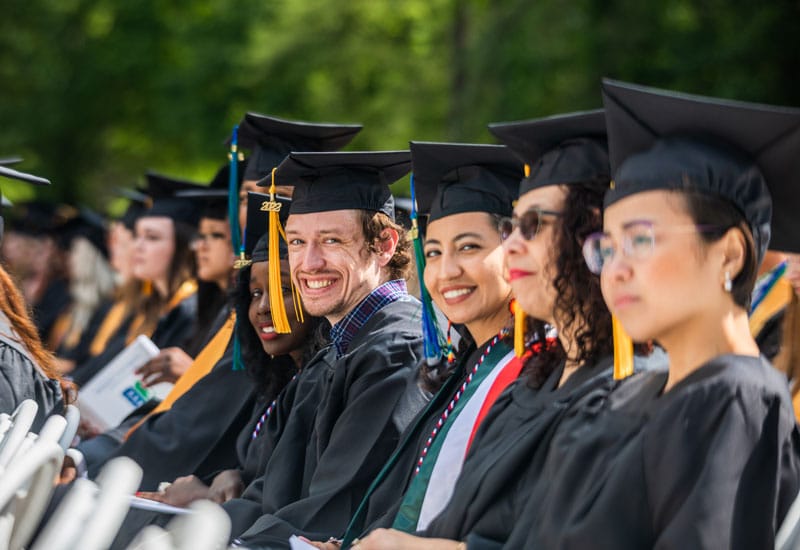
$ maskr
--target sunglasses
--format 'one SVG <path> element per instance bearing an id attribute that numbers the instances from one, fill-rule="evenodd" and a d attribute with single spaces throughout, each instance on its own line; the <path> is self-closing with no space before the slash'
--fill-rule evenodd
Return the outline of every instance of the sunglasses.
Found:
<path id="1" fill-rule="evenodd" d="M 502 218 L 498 223 L 498 227 L 502 240 L 506 240 L 511 235 L 515 229 L 519 228 L 521 236 L 526 240 L 531 240 L 537 235 L 541 227 L 547 224 L 546 218 L 557 218 L 563 216 L 562 212 L 548 210 L 537 208 L 531 208 L 519 216 L 509 217 Z"/>

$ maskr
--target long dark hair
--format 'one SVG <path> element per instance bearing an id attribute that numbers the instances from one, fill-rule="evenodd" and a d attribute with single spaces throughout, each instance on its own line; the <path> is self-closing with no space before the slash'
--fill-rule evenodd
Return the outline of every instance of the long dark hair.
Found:
<path id="1" fill-rule="evenodd" d="M 613 345 L 611 316 L 602 296 L 599 277 L 591 273 L 583 258 L 582 247 L 587 236 L 602 229 L 602 210 L 604 194 L 608 187 L 608 180 L 592 180 L 566 185 L 567 192 L 562 215 L 554 226 L 556 233 L 554 248 L 557 252 L 555 256 L 555 272 L 553 284 L 556 295 L 554 307 L 557 320 L 561 326 L 569 326 L 575 333 L 574 350 L 564 350 L 560 342 L 544 346 L 527 361 L 523 371 L 528 377 L 529 386 L 538 389 L 557 367 L 567 359 L 567 352 L 580 365 L 595 365 L 603 358 L 613 354 Z M 545 325 L 540 322 L 533 322 L 526 339 L 532 341 L 545 342 Z"/>
<path id="2" fill-rule="evenodd" d="M 264 402 L 272 401 L 290 380 L 326 342 L 322 335 L 322 319 L 314 317 L 306 316 L 306 323 L 310 324 L 309 331 L 303 350 L 300 365 L 295 364 L 294 359 L 288 355 L 270 357 L 264 350 L 255 331 L 249 321 L 251 266 L 246 266 L 239 271 L 236 284 L 232 292 L 232 298 L 237 316 L 237 334 L 241 347 L 241 357 L 246 370 L 255 384 L 257 398 Z"/>

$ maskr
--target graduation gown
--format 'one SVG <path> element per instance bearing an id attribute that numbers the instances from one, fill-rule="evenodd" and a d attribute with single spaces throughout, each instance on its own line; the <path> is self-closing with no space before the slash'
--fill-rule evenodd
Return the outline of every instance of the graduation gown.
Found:
<path id="1" fill-rule="evenodd" d="M 269 455 L 262 475 L 248 486 L 241 498 L 228 501 L 223 507 L 232 519 L 232 534 L 252 548 L 288 548 L 288 538 L 297 532 L 317 541 L 341 535 L 368 486 L 397 444 L 399 436 L 423 405 L 416 384 L 416 368 L 422 357 L 423 342 L 419 324 L 420 304 L 415 298 L 404 297 L 385 306 L 373 314 L 352 340 L 347 352 L 339 359 L 334 345 L 324 348 L 309 362 L 281 396 L 275 412 L 270 416 L 261 453 Z"/>
<path id="2" fill-rule="evenodd" d="M 32 399 L 37 402 L 39 407 L 32 429 L 36 432 L 40 429 L 47 417 L 54 413 L 59 414 L 64 412 L 64 399 L 59 381 L 47 378 L 30 354 L 11 326 L 10 321 L 4 314 L 0 313 L 0 413 L 12 413 L 23 400 Z"/>
<path id="3" fill-rule="evenodd" d="M 564 424 L 539 475 L 540 480 L 528 496 L 528 508 L 508 541 L 507 548 L 661 548 L 773 548 L 775 533 L 800 487 L 800 439 L 785 381 L 763 358 L 728 355 L 716 357 L 662 395 L 666 374 L 646 374 L 622 383 L 601 406 L 587 406 L 571 425 Z"/>
<path id="4" fill-rule="evenodd" d="M 81 334 L 80 339 L 75 346 L 69 347 L 63 342 L 56 351 L 56 355 L 61 358 L 73 361 L 78 365 L 83 363 L 88 360 L 91 356 L 89 348 L 103 321 L 114 303 L 113 300 L 108 300 L 99 305 L 97 309 L 92 316 L 88 324 Z"/>
<path id="5" fill-rule="evenodd" d="M 463 467 L 453 495 L 446 509 L 420 534 L 427 537 L 440 537 L 455 540 L 470 540 L 470 547 L 474 546 L 475 537 L 496 541 L 506 541 L 528 501 L 531 485 L 540 479 L 539 468 L 561 423 L 585 401 L 594 402 L 597 396 L 606 396 L 617 384 L 613 379 L 613 357 L 607 357 L 593 366 L 583 366 L 575 371 L 562 386 L 558 387 L 563 371 L 563 365 L 554 371 L 539 389 L 530 388 L 526 377 L 521 377 L 500 396 L 480 427 Z M 639 371 L 665 369 L 665 354 L 658 352 L 649 357 L 635 356 L 635 369 Z"/>
<path id="6" fill-rule="evenodd" d="M 69 307 L 71 298 L 69 288 L 69 282 L 64 278 L 59 278 L 52 281 L 48 285 L 39 301 L 32 308 L 34 322 L 39 332 L 42 342 L 48 342 L 52 331 L 60 315 Z"/>
<path id="7" fill-rule="evenodd" d="M 150 337 L 154 344 L 161 349 L 173 346 L 181 346 L 187 341 L 195 327 L 197 316 L 197 297 L 195 293 L 181 301 L 160 318 L 153 333 Z M 106 348 L 102 353 L 90 359 L 85 363 L 76 367 L 71 376 L 73 381 L 79 386 L 85 385 L 94 376 L 128 345 L 128 324 L 124 323 L 120 330 L 110 339 Z"/>

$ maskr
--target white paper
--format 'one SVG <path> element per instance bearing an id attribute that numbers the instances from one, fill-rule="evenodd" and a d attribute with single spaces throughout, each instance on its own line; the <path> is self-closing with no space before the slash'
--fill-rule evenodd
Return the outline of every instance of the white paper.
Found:
<path id="1" fill-rule="evenodd" d="M 289 540 L 291 550 L 316 550 L 316 547 L 302 540 L 295 535 L 292 535 Z"/>
<path id="2" fill-rule="evenodd" d="M 168 514 L 180 515 L 193 513 L 192 509 L 177 507 L 152 500 L 130 495 L 130 507 L 136 509 L 144 510 Z"/>
<path id="3" fill-rule="evenodd" d="M 77 402 L 82 417 L 102 431 L 115 427 L 134 410 L 151 398 L 163 399 L 171 388 L 173 384 L 163 383 L 146 389 L 142 384 L 140 377 L 133 372 L 158 354 L 160 349 L 146 336 L 140 335 L 102 369 L 84 386 L 80 389 Z"/>

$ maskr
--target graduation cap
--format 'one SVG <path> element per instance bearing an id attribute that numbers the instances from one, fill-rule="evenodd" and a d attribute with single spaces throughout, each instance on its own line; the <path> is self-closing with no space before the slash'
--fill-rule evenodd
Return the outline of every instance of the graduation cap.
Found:
<path id="1" fill-rule="evenodd" d="M 146 193 L 153 201 L 150 208 L 141 213 L 139 217 L 149 217 L 164 216 L 185 224 L 196 226 L 199 220 L 200 212 L 198 205 L 192 198 L 178 196 L 179 193 L 204 189 L 200 184 L 167 176 L 153 172 L 146 173 L 147 186 Z"/>
<path id="2" fill-rule="evenodd" d="M 62 225 L 59 231 L 59 237 L 64 246 L 68 246 L 76 237 L 82 237 L 89 241 L 93 246 L 107 258 L 108 254 L 105 220 L 100 214 L 84 206 L 80 206 L 73 216 Z"/>
<path id="3" fill-rule="evenodd" d="M 576 183 L 601 179 L 611 179 L 606 141 L 605 117 L 602 109 L 560 115 L 525 121 L 489 124 L 489 130 L 514 152 L 526 164 L 526 178 L 520 183 L 519 194 L 522 195 L 536 188 L 553 185 Z"/>
<path id="4" fill-rule="evenodd" d="M 244 180 L 260 180 L 270 175 L 273 169 L 280 164 L 291 151 L 337 151 L 347 145 L 362 128 L 360 124 L 333 124 L 292 121 L 256 113 L 248 112 L 239 125 L 238 144 L 240 148 L 248 148 L 252 150 L 247 168 L 244 172 Z"/>
<path id="5" fill-rule="evenodd" d="M 180 198 L 194 199 L 197 207 L 201 208 L 199 218 L 209 218 L 217 220 L 226 220 L 229 214 L 228 210 L 230 173 L 230 163 L 226 163 L 219 168 L 210 182 L 207 186 L 194 186 L 190 188 L 176 191 L 174 196 Z M 247 164 L 247 160 L 238 160 L 237 178 L 238 182 L 237 189 L 241 185 L 243 173 Z"/>
<path id="6" fill-rule="evenodd" d="M 274 175 L 274 184 L 294 186 L 291 214 L 299 214 L 341 210 L 363 210 L 384 213 L 394 220 L 394 200 L 388 187 L 409 172 L 411 164 L 409 151 L 382 151 L 378 152 L 293 152 L 279 165 Z"/>
<path id="7" fill-rule="evenodd" d="M 428 223 L 447 216 L 468 212 L 482 212 L 507 216 L 512 213 L 512 202 L 516 199 L 519 182 L 523 175 L 523 165 L 506 146 L 489 145 L 419 142 L 412 141 L 410 145 L 418 214 L 428 214 Z"/>
<path id="8" fill-rule="evenodd" d="M 245 230 L 244 246 L 246 257 L 250 259 L 248 263 L 263 262 L 268 261 L 268 214 L 271 207 L 271 200 L 270 195 L 256 192 L 248 192 L 247 201 L 247 220 Z M 281 225 L 285 225 L 291 202 L 290 198 L 277 195 L 274 200 L 281 205 L 279 213 Z M 279 247 L 279 256 L 282 260 L 287 257 L 288 250 L 284 240 Z"/>
<path id="9" fill-rule="evenodd" d="M 773 234 L 772 249 L 800 252 L 800 219 L 797 215 L 800 196 L 800 110 L 683 94 L 604 79 L 602 89 L 606 113 L 614 184 L 605 199 L 606 206 L 635 193 L 660 189 L 690 190 L 719 197 L 730 202 L 740 210 L 752 230 L 760 262 L 770 240 L 770 219 Z"/>
<path id="10" fill-rule="evenodd" d="M 114 194 L 129 200 L 125 211 L 118 219 L 128 230 L 133 231 L 136 220 L 142 213 L 152 206 L 153 201 L 142 189 L 135 189 L 118 187 L 113 190 Z"/>
<path id="11" fill-rule="evenodd" d="M 50 185 L 50 181 L 44 178 L 27 173 L 18 171 L 7 167 L 6 165 L 19 162 L 23 159 L 16 157 L 3 159 L 0 163 L 0 176 L 5 178 L 18 180 L 37 185 Z M 9 201 L 0 193 L 0 200 L 1 206 L 6 207 L 12 206 L 11 202 Z M 3 217 L 0 215 L 0 239 L 2 238 L 4 225 Z"/>

